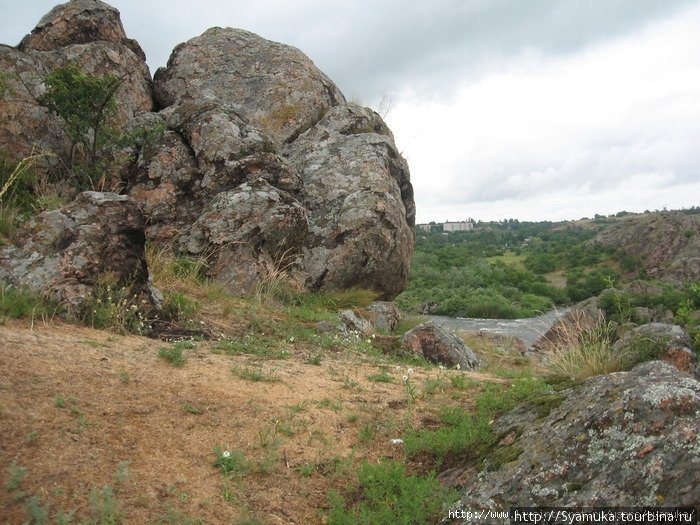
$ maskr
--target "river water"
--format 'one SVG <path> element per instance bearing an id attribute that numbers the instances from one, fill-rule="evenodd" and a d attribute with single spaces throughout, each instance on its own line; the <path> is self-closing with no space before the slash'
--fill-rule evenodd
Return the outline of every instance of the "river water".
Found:
<path id="1" fill-rule="evenodd" d="M 457 318 L 438 316 L 427 316 L 436 323 L 458 331 L 479 331 L 495 333 L 513 336 L 518 338 L 528 347 L 532 346 L 554 323 L 560 317 L 566 313 L 567 309 L 550 311 L 537 317 L 511 320 L 501 319 Z"/>

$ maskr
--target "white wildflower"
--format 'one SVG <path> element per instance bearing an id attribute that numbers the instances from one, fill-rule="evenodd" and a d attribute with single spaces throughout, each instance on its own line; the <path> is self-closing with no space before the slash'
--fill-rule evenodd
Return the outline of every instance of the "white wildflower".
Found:
<path id="1" fill-rule="evenodd" d="M 407 375 L 404 375 L 402 378 L 404 382 L 407 382 L 409 378 Z"/>
<path id="2" fill-rule="evenodd" d="M 411 368 L 409 368 L 408 367 L 407 372 L 409 375 L 413 373 L 415 371 Z"/>
<path id="3" fill-rule="evenodd" d="M 224 458 L 229 458 L 231 455 L 230 451 L 226 450 L 228 451 L 223 451 L 222 456 Z"/>
<path id="4" fill-rule="evenodd" d="M 459 363 L 456 365 L 456 369 L 459 370 L 460 370 L 461 367 Z"/>

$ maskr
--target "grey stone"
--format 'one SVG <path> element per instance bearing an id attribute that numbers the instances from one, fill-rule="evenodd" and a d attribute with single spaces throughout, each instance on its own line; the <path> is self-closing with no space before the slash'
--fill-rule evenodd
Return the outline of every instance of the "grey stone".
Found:
<path id="1" fill-rule="evenodd" d="M 269 135 L 279 144 L 291 141 L 319 121 L 330 108 L 345 101 L 343 96 L 330 79 L 315 67 L 312 61 L 296 48 L 267 40 L 247 31 L 230 28 L 211 28 L 201 35 L 177 46 L 173 51 L 165 68 L 158 69 L 155 74 L 155 94 L 160 105 L 165 107 L 193 100 L 217 100 L 234 108 L 249 122 Z"/>
<path id="2" fill-rule="evenodd" d="M 406 287 L 414 242 L 415 204 L 407 165 L 396 149 L 389 131 L 376 113 L 353 104 L 335 107 L 315 126 L 303 134 L 286 149 L 290 163 L 299 172 L 304 184 L 304 205 L 309 211 L 310 235 L 305 247 L 303 266 L 309 276 L 311 288 L 336 289 L 363 287 L 381 292 L 383 299 L 392 299 Z"/>
<path id="3" fill-rule="evenodd" d="M 480 365 L 479 359 L 474 353 L 461 339 L 448 329 L 430 321 L 417 326 L 405 334 L 402 339 L 402 346 L 407 350 L 415 354 L 419 354 L 432 362 L 442 364 L 448 367 L 459 366 L 463 370 L 477 369 Z"/>
<path id="4" fill-rule="evenodd" d="M 342 323 L 344 328 L 343 333 L 354 332 L 363 335 L 368 335 L 372 333 L 373 329 L 372 324 L 352 310 L 344 310 L 338 313 L 339 318 Z"/>
<path id="5" fill-rule="evenodd" d="M 394 330 L 400 321 L 401 317 L 400 311 L 394 303 L 385 301 L 375 301 L 367 307 L 368 317 L 369 320 L 376 329 L 386 332 L 390 332 Z"/>
<path id="6" fill-rule="evenodd" d="M 112 193 L 84 192 L 70 204 L 58 210 L 45 212 L 30 220 L 24 227 L 19 237 L 25 240 L 22 245 L 0 248 L 0 279 L 14 286 L 25 286 L 58 302 L 69 311 L 77 311 L 88 301 L 99 279 L 106 274 L 112 274 L 119 285 L 130 287 L 138 302 L 145 301 L 148 309 L 158 308 L 158 299 L 150 284 L 144 249 L 145 241 L 143 216 L 137 205 L 127 197 Z"/>
<path id="7" fill-rule="evenodd" d="M 666 363 L 654 361 L 639 365 L 631 371 L 593 377 L 575 389 L 561 393 L 564 398 L 560 405 L 542 417 L 520 407 L 496 420 L 493 427 L 498 436 L 515 436 L 508 446 L 517 458 L 501 465 L 492 464 L 465 486 L 453 511 L 488 509 L 506 511 L 513 506 L 563 507 L 624 506 L 696 506 L 700 498 L 700 441 L 697 437 L 700 433 L 700 382 Z"/>
<path id="8" fill-rule="evenodd" d="M 243 294 L 250 293 L 255 285 L 277 271 L 285 269 L 295 262 L 299 247 L 303 244 L 308 232 L 307 214 L 305 209 L 289 194 L 272 186 L 261 178 L 251 183 L 245 182 L 233 190 L 219 193 L 205 209 L 197 221 L 176 240 L 180 252 L 195 255 L 209 257 L 209 275 L 227 283 L 234 290 Z"/>
<path id="9" fill-rule="evenodd" d="M 691 374 L 699 372 L 697 358 L 691 338 L 680 326 L 663 323 L 651 323 L 633 328 L 614 344 L 613 349 L 626 363 L 636 364 L 643 360 L 660 359 L 670 363 L 682 371 Z"/>

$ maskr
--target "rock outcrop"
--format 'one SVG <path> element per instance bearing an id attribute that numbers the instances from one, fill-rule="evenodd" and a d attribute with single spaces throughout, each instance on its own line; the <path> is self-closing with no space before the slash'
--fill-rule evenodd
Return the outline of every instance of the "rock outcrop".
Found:
<path id="1" fill-rule="evenodd" d="M 532 345 L 532 349 L 537 352 L 548 352 L 554 349 L 560 350 L 565 348 L 569 348 L 577 345 L 582 334 L 592 329 L 605 319 L 604 312 L 598 307 L 597 298 L 590 298 L 575 305 L 552 325 L 542 337 Z"/>
<path id="2" fill-rule="evenodd" d="M 410 352 L 421 355 L 431 362 L 440 364 L 450 367 L 458 367 L 463 370 L 471 370 L 480 367 L 480 361 L 471 349 L 458 337 L 448 329 L 429 321 L 417 326 L 405 334 L 402 339 L 402 346 Z"/>
<path id="3" fill-rule="evenodd" d="M 700 370 L 691 338 L 680 326 L 662 323 L 651 323 L 633 328 L 614 344 L 613 349 L 622 360 L 624 364 L 632 364 L 653 359 L 660 359 L 673 365 L 680 370 L 689 374 L 694 374 L 700 379 Z"/>
<path id="4" fill-rule="evenodd" d="M 591 378 L 579 387 L 561 394 L 566 398 L 547 415 L 539 418 L 524 405 L 498 419 L 493 426 L 494 433 L 503 436 L 513 435 L 517 439 L 508 441 L 509 453 L 499 455 L 514 460 L 502 464 L 486 461 L 484 470 L 464 486 L 460 500 L 453 510 L 474 511 L 480 509 L 508 510 L 511 506 L 550 507 L 636 506 L 696 506 L 700 498 L 700 471 L 697 467 L 700 456 L 700 420 L 697 416 L 700 406 L 700 382 L 666 363 L 654 361 L 639 365 L 630 371 Z"/>
<path id="5" fill-rule="evenodd" d="M 685 281 L 700 279 L 700 222 L 695 217 L 676 212 L 662 212 L 644 214 L 625 218 L 607 228 L 597 235 L 594 241 L 603 245 L 618 248 L 641 260 L 646 273 L 651 277 Z"/>
<path id="6" fill-rule="evenodd" d="M 0 65 L 9 73 L 11 96 L 0 108 L 0 146 L 18 161 L 35 148 L 61 153 L 67 149 L 58 120 L 34 100 L 43 92 L 43 79 L 54 68 L 74 63 L 91 75 L 116 74 L 125 81 L 117 93 L 117 113 L 112 124 L 123 130 L 149 129 L 162 131 L 148 134 L 130 151 L 134 162 L 119 169 L 120 188 L 144 209 L 147 238 L 156 244 L 176 247 L 183 254 L 209 257 L 209 276 L 227 283 L 234 292 L 246 293 L 263 280 L 282 270 L 314 289 L 372 288 L 384 299 L 394 298 L 406 285 L 413 248 L 415 211 L 408 167 L 394 145 L 392 134 L 376 112 L 347 103 L 338 88 L 299 49 L 267 40 L 241 29 L 213 28 L 175 48 L 166 67 L 158 69 L 153 82 L 138 43 L 127 38 L 117 10 L 98 0 L 74 0 L 54 8 L 16 48 L 0 46 Z"/>
<path id="7" fill-rule="evenodd" d="M 230 28 L 211 28 L 201 35 L 177 46 L 171 55 L 167 67 L 158 69 L 155 75 L 156 98 L 162 108 L 187 101 L 212 100 L 231 105 L 249 122 L 275 139 L 278 144 L 292 141 L 300 134 L 318 122 L 331 107 L 344 103 L 344 97 L 330 79 L 315 67 L 311 60 L 296 48 L 266 40 L 248 31 Z"/>
<path id="8" fill-rule="evenodd" d="M 412 189 L 407 165 L 394 146 L 391 133 L 376 113 L 353 104 L 335 107 L 319 123 L 288 146 L 289 161 L 298 171 L 304 183 L 304 204 L 310 211 L 310 236 L 304 250 L 303 268 L 309 276 L 312 287 L 343 288 L 362 286 L 384 292 L 385 298 L 392 298 L 405 288 L 408 278 L 409 260 L 413 250 L 415 213 Z"/>
<path id="9" fill-rule="evenodd" d="M 73 0 L 51 10 L 31 33 L 23 39 L 17 48 L 0 45 L 0 65 L 9 84 L 10 92 L 0 107 L 0 145 L 11 160 L 19 160 L 34 150 L 49 150 L 59 153 L 67 148 L 58 120 L 45 109 L 37 105 L 35 99 L 44 92 L 43 78 L 57 68 L 70 64 L 76 64 L 87 73 L 95 75 L 115 74 L 124 81 L 116 94 L 117 108 L 112 124 L 124 128 L 137 114 L 153 110 L 152 82 L 143 51 L 135 41 L 127 38 L 116 9 L 98 0 Z"/>
<path id="10" fill-rule="evenodd" d="M 111 193 L 84 192 L 74 201 L 61 209 L 40 214 L 25 225 L 20 237 L 26 240 L 20 245 L 0 248 L 0 280 L 15 286 L 26 286 L 38 293 L 48 296 L 69 311 L 77 312 L 91 299 L 95 286 L 102 277 L 109 273 L 113 278 L 113 285 L 129 287 L 135 304 L 146 305 L 145 310 L 157 308 L 159 299 L 150 285 L 144 250 L 145 243 L 143 214 L 137 205 L 127 197 Z"/>

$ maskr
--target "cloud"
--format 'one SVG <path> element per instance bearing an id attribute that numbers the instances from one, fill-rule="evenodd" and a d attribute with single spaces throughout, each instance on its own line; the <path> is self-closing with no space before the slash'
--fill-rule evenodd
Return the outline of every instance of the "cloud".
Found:
<path id="1" fill-rule="evenodd" d="M 410 166 L 415 187 L 419 221 L 470 216 L 481 218 L 574 218 L 595 213 L 697 204 L 700 154 L 696 145 L 700 122 L 700 36 L 700 4 L 695 0 L 572 0 L 567 2 L 502 0 L 339 0 L 332 2 L 317 0 L 239 0 L 235 2 L 220 0 L 145 2 L 139 0 L 114 0 L 110 3 L 120 10 L 127 34 L 141 42 L 153 72 L 166 62 L 173 47 L 213 26 L 241 27 L 277 41 L 296 46 L 312 58 L 348 96 L 376 107 L 384 93 L 394 102 L 388 121 Z M 0 0 L 0 8 L 6 15 L 0 28 L 0 41 L 16 44 L 52 6 L 53 0 L 14 1 Z"/>
<path id="2" fill-rule="evenodd" d="M 548 55 L 530 49 L 512 58 L 498 70 L 462 82 L 452 99 L 427 104 L 409 88 L 400 94 L 388 119 L 400 147 L 408 153 L 416 191 L 418 220 L 436 220 L 450 210 L 452 220 L 475 215 L 484 218 L 502 218 L 506 205 L 513 205 L 507 217 L 574 218 L 595 209 L 607 212 L 661 207 L 661 196 L 666 204 L 679 207 L 697 204 L 700 186 L 700 153 L 695 141 L 700 131 L 700 72 L 700 35 L 692 28 L 700 26 L 700 6 L 693 6 L 664 23 L 566 55 Z"/>

